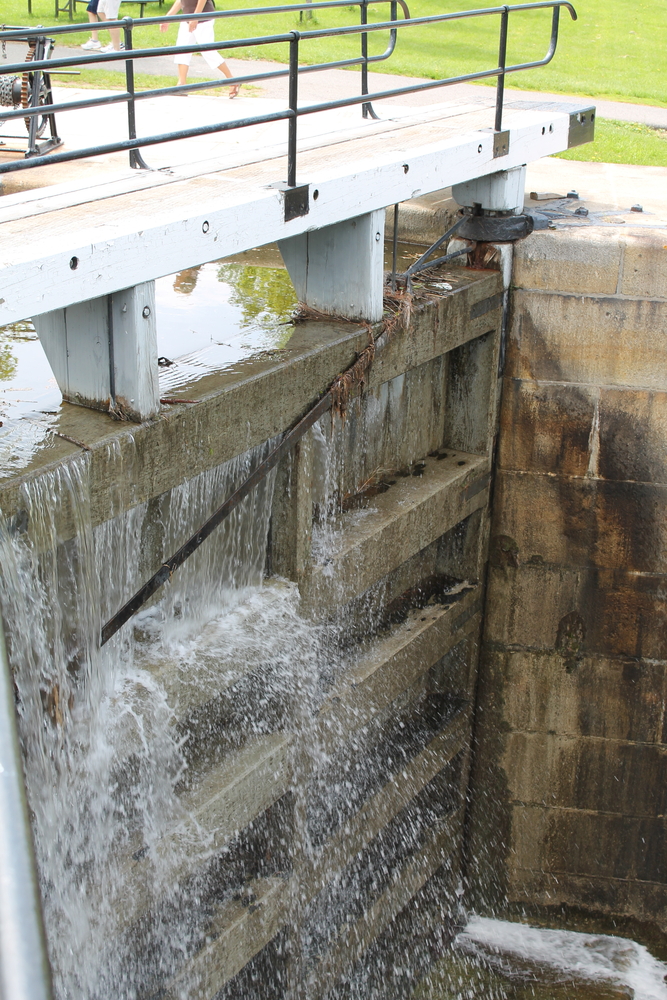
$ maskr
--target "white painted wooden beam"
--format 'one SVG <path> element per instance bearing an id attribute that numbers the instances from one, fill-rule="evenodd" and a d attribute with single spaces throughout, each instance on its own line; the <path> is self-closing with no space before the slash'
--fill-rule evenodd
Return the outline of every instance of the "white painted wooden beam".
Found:
<path id="1" fill-rule="evenodd" d="M 322 312 L 355 320 L 379 321 L 382 317 L 383 307 L 384 229 L 385 210 L 377 210 L 364 215 L 280 241 L 278 245 L 300 301 Z"/>
<path id="2" fill-rule="evenodd" d="M 484 210 L 493 211 L 507 211 L 519 214 L 524 208 L 526 166 L 522 165 L 508 170 L 503 170 L 453 185 L 452 196 L 459 205 L 467 207 L 478 205 Z"/>
<path id="3" fill-rule="evenodd" d="M 159 409 L 159 399 L 157 335 L 154 281 L 148 281 L 111 295 L 111 310 L 115 409 L 132 420 L 140 421 L 155 415 Z"/>
<path id="4" fill-rule="evenodd" d="M 266 181 L 271 178 L 279 179 L 284 170 L 284 160 L 225 169 L 161 186 L 99 200 L 85 206 L 62 207 L 40 214 L 38 241 L 30 217 L 0 223 L 0 326 L 114 292 L 192 266 L 336 224 L 433 191 L 498 172 L 501 161 L 493 156 L 494 132 L 476 129 L 454 135 L 443 127 L 443 137 L 433 142 L 434 122 L 430 120 L 419 145 L 414 134 L 385 136 L 371 157 L 365 145 L 355 154 L 355 142 L 344 143 L 327 157 L 324 150 L 309 150 L 299 155 L 299 181 L 310 182 L 310 212 L 286 222 L 282 193 Z M 510 134 L 509 153 L 501 158 L 503 170 L 510 170 L 540 157 L 568 148 L 570 113 L 554 109 L 506 110 L 506 122 Z"/>
<path id="5" fill-rule="evenodd" d="M 152 417 L 159 409 L 154 282 L 150 281 L 116 293 L 95 298 L 33 317 L 35 327 L 64 398 L 69 402 L 114 413 L 124 418 L 139 421 Z"/>

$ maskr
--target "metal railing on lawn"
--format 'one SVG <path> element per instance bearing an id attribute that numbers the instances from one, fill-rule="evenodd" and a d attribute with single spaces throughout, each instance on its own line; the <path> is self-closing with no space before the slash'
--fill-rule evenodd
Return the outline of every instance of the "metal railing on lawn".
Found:
<path id="1" fill-rule="evenodd" d="M 411 18 L 405 0 L 373 0 L 390 5 L 390 20 L 368 24 L 369 0 L 319 0 L 308 4 L 308 11 L 359 6 L 361 24 L 218 41 L 201 45 L 171 46 L 146 49 L 133 49 L 134 28 L 163 23 L 164 17 L 107 21 L 104 28 L 117 27 L 123 30 L 125 50 L 106 54 L 79 55 L 70 57 L 46 58 L 58 36 L 91 30 L 88 24 L 26 29 L 17 27 L 0 30 L 0 44 L 19 40 L 26 41 L 35 57 L 24 62 L 0 66 L 0 79 L 31 74 L 31 105 L 0 112 L 0 119 L 9 120 L 123 103 L 127 104 L 128 138 L 79 149 L 48 152 L 62 142 L 55 134 L 43 144 L 27 150 L 24 159 L 0 163 L 0 174 L 128 150 L 131 167 L 149 169 L 139 150 L 145 147 L 282 120 L 288 121 L 288 150 L 287 187 L 296 188 L 297 148 L 297 123 L 300 116 L 361 104 L 364 117 L 375 116 L 371 102 L 465 82 L 497 77 L 494 130 L 501 133 L 505 75 L 547 65 L 555 54 L 558 38 L 560 7 L 565 7 L 574 21 L 578 16 L 569 0 L 551 0 Z M 282 77 L 289 78 L 288 107 L 280 110 L 137 138 L 135 106 L 137 101 L 218 87 L 220 80 L 136 91 L 134 79 L 134 60 L 210 50 L 229 52 L 258 48 L 279 43 L 289 45 L 289 66 L 225 79 L 224 85 L 256 83 Z M 368 93 L 368 65 L 389 59 L 395 49 L 399 29 L 491 16 L 499 16 L 498 65 L 488 69 Z M 124 61 L 126 91 L 64 103 L 38 104 L 44 79 L 49 93 L 51 72 Z M 507 66 L 506 60 L 510 14 L 539 9 L 552 9 L 551 34 L 547 52 L 543 59 Z M 358 65 L 361 69 L 361 95 L 298 106 L 299 80 L 303 74 Z M 361 55 L 313 65 L 299 65 L 300 44 L 312 40 L 361 35 Z M 221 19 L 303 11 L 303 3 L 206 13 L 206 19 Z M 368 55 L 368 33 L 389 30 L 390 36 L 386 50 L 378 55 Z M 192 15 L 173 15 L 170 22 L 192 21 Z M 399 6 L 404 17 L 397 17 Z"/>

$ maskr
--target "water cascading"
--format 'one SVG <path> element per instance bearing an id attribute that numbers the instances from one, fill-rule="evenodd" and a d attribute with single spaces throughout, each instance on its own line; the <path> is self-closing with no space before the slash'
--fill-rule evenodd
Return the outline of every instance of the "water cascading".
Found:
<path id="1" fill-rule="evenodd" d="M 287 583 L 262 587 L 273 482 L 270 474 L 168 586 L 160 600 L 101 650 L 97 643 L 101 623 L 143 579 L 146 566 L 169 555 L 263 457 L 271 443 L 198 477 L 151 503 L 141 504 L 92 529 L 87 455 L 23 487 L 24 529 L 2 535 L 2 603 L 16 683 L 19 717 L 51 958 L 58 997 L 136 996 L 151 983 L 167 980 L 199 944 L 214 902 L 240 889 L 245 874 L 229 878 L 206 870 L 212 856 L 224 868 L 210 832 L 188 811 L 187 789 L 211 756 L 227 754 L 261 730 L 285 727 L 282 714 L 309 697 L 308 680 L 298 666 L 316 662 L 317 631 L 298 619 L 296 587 Z M 209 707 L 233 690 L 222 726 Z M 108 453 L 110 490 L 120 452 Z M 214 741 L 205 729 L 219 725 Z M 190 713 L 190 729 L 178 713 Z"/>

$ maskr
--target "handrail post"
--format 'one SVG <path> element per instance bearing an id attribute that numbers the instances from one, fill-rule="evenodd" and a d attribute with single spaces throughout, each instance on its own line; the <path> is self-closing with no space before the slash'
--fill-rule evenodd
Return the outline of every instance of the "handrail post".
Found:
<path id="1" fill-rule="evenodd" d="M 361 71 L 361 90 L 362 96 L 368 94 L 368 36 L 366 32 L 361 33 L 361 54 L 362 58 Z M 371 102 L 366 102 L 362 104 L 362 116 L 366 119 L 371 118 L 378 119 L 378 115 L 374 111 Z M 361 0 L 360 6 L 361 24 L 364 25 L 368 23 L 368 0 Z"/>
<path id="2" fill-rule="evenodd" d="M 125 60 L 127 100 L 128 126 L 128 138 L 133 140 L 137 138 L 136 127 L 135 92 L 134 77 L 134 64 L 131 56 Z M 134 26 L 132 17 L 125 17 L 123 21 L 123 29 L 125 50 L 131 53 L 133 46 L 132 31 Z M 151 169 L 146 163 L 138 149 L 130 149 L 129 154 L 129 164 L 132 169 Z"/>
<path id="3" fill-rule="evenodd" d="M 32 115 L 29 120 L 28 127 L 28 149 L 25 155 L 28 157 L 34 155 L 38 152 L 37 147 L 37 135 L 39 123 L 39 115 Z M 40 95 L 42 79 L 42 71 L 36 69 L 33 73 L 30 107 L 35 108 L 39 106 Z M 45 55 L 46 41 L 45 36 L 39 36 L 36 38 L 34 51 L 35 55 L 35 61 L 42 61 Z"/>
<path id="4" fill-rule="evenodd" d="M 32 836 L 28 813 L 21 756 L 17 730 L 13 678 L 7 657 L 2 622 L 0 618 L 0 996 L 15 1000 L 52 1000 L 50 967 L 48 961 Z"/>
<path id="5" fill-rule="evenodd" d="M 298 72 L 298 52 L 300 33 L 293 30 L 290 41 L 289 70 L 289 107 L 292 113 L 288 123 L 288 170 L 287 183 L 288 187 L 296 187 L 297 133 Z"/>
<path id="6" fill-rule="evenodd" d="M 501 20 L 499 46 L 499 56 L 498 60 L 499 70 L 497 84 L 495 122 L 495 131 L 498 132 L 502 131 L 502 121 L 505 73 L 508 28 L 509 8 L 506 4 L 501 15 Z"/>

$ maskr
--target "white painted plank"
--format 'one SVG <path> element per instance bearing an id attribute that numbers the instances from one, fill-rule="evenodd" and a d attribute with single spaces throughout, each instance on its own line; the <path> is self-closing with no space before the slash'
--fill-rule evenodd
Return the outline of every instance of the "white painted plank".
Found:
<path id="1" fill-rule="evenodd" d="M 159 397 L 157 335 L 155 298 L 155 284 L 150 280 L 112 295 L 113 355 L 115 405 L 124 415 L 139 421 L 145 420 L 159 412 Z"/>
<path id="2" fill-rule="evenodd" d="M 285 223 L 281 193 L 267 185 L 283 176 L 284 162 L 276 160 L 177 183 L 164 188 L 114 198 L 111 212 L 104 201 L 96 202 L 98 213 L 75 207 L 41 216 L 39 241 L 34 241 L 34 231 L 27 219 L 0 225 L 0 325 L 125 288 L 188 267 L 336 223 L 476 177 L 517 166 L 567 147 L 569 115 L 559 111 L 509 111 L 506 116 L 511 135 L 509 154 L 501 160 L 493 158 L 493 130 L 444 135 L 440 140 L 419 144 L 419 135 L 431 140 L 436 125 L 406 128 L 382 142 L 355 139 L 338 145 L 333 156 L 330 146 L 305 153 L 299 159 L 300 178 L 319 190 L 308 215 Z M 69 268 L 72 256 L 79 258 L 76 270 Z"/>
<path id="3" fill-rule="evenodd" d="M 384 233 L 385 216 L 384 209 L 376 211 L 279 242 L 280 250 L 300 301 L 322 312 L 355 320 L 381 321 L 383 312 Z"/>

